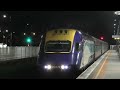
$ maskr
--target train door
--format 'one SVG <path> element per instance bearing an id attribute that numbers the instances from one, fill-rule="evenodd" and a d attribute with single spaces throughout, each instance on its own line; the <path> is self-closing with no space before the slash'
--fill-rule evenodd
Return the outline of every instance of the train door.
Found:
<path id="1" fill-rule="evenodd" d="M 81 61 L 83 49 L 83 47 L 82 43 L 76 42 L 75 45 L 75 53 L 77 54 L 74 54 L 74 58 L 76 61 L 75 62 L 77 66 L 77 69 L 79 69 Z"/>
<path id="2" fill-rule="evenodd" d="M 93 60 L 94 56 L 94 42 L 93 41 L 85 40 L 85 42 L 83 48 L 83 56 L 81 61 L 81 65 L 80 68 L 84 68 L 85 67 Z"/>

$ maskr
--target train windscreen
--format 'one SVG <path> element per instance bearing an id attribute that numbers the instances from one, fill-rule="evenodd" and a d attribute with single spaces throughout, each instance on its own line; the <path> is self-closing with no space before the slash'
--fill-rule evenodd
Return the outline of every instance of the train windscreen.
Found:
<path id="1" fill-rule="evenodd" d="M 69 52 L 71 48 L 71 42 L 69 41 L 48 41 L 46 44 L 45 48 L 45 52 Z"/>

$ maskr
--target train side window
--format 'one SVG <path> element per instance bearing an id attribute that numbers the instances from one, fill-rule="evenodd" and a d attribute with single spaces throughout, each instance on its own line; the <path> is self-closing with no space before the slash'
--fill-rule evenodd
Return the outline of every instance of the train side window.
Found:
<path id="1" fill-rule="evenodd" d="M 76 43 L 75 46 L 75 50 L 78 51 L 79 51 L 79 43 Z"/>

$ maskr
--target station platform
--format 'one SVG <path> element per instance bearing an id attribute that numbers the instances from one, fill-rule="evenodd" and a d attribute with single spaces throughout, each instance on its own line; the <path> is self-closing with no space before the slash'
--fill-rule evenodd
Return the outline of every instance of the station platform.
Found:
<path id="1" fill-rule="evenodd" d="M 115 50 L 109 50 L 104 54 L 97 60 L 89 67 L 81 74 L 75 79 L 120 79 L 120 58 L 117 51 Z"/>

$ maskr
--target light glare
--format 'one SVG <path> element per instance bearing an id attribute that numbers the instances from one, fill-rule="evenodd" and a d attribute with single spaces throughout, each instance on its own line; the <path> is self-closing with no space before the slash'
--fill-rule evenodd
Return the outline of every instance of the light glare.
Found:
<path id="1" fill-rule="evenodd" d="M 45 65 L 44 68 L 50 70 L 51 69 L 51 65 Z"/>
<path id="2" fill-rule="evenodd" d="M 51 69 L 51 65 L 48 65 L 47 68 L 50 69 Z"/>
<path id="3" fill-rule="evenodd" d="M 61 69 L 68 69 L 68 66 L 66 65 L 61 65 Z"/>

